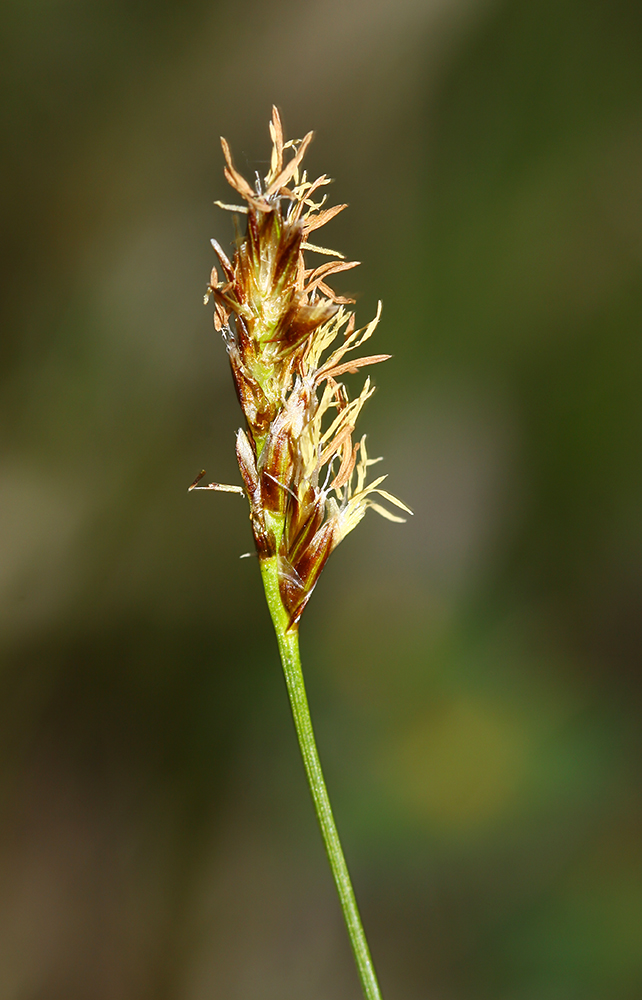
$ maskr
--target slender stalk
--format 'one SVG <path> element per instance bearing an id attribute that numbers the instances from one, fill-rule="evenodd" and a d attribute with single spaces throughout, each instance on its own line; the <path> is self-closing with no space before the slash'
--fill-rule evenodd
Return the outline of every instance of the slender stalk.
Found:
<path id="1" fill-rule="evenodd" d="M 381 995 L 347 866 L 334 819 L 317 749 L 308 705 L 300 659 L 297 626 L 288 631 L 288 616 L 281 599 L 279 588 L 276 557 L 261 560 L 261 569 L 266 597 L 276 634 L 298 740 L 314 805 L 347 928 L 364 994 L 367 1000 L 381 1000 Z"/>

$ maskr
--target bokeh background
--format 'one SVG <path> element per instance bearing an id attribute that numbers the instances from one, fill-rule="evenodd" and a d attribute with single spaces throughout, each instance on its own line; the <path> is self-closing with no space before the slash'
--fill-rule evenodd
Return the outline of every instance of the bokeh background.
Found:
<path id="1" fill-rule="evenodd" d="M 240 419 L 223 350 L 201 298 L 213 259 L 209 238 L 231 242 L 231 219 L 211 202 L 227 198 L 218 135 L 227 135 L 243 172 L 265 169 L 271 101 L 280 105 L 289 136 L 316 129 L 308 167 L 337 177 L 331 196 L 352 206 L 325 230 L 324 240 L 365 263 L 336 286 L 359 292 L 358 317 L 365 322 L 385 302 L 374 349 L 395 355 L 375 372 L 379 390 L 362 417 L 373 453 L 385 455 L 390 488 L 417 511 L 410 524 L 395 526 L 371 514 L 331 559 L 302 621 L 302 649 L 322 757 L 386 1000 L 638 1000 L 642 995 L 642 677 L 642 12 L 631 0 L 273 0 L 5 0 L 0 8 L 2 270 L 0 810 L 0 994 L 4 1000 L 357 1000 L 360 992 L 304 781 L 255 560 L 237 558 L 251 547 L 247 511 L 237 496 L 185 492 L 200 467 L 221 481 L 238 482 L 232 442 Z"/>

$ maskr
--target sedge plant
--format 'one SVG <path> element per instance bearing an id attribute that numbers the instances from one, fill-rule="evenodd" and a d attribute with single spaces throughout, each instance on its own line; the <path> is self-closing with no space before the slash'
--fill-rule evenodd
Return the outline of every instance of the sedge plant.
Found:
<path id="1" fill-rule="evenodd" d="M 353 441 L 358 415 L 374 390 L 368 377 L 357 397 L 351 399 L 340 377 L 389 358 L 386 354 L 354 356 L 376 330 L 382 308 L 365 328 L 357 329 L 351 306 L 355 300 L 336 294 L 327 282 L 333 275 L 357 266 L 338 252 L 310 243 L 310 236 L 348 206 L 326 207 L 322 189 L 331 182 L 325 174 L 310 182 L 301 165 L 313 134 L 285 143 L 278 109 L 274 108 L 270 128 L 272 149 L 269 173 L 252 186 L 234 167 L 228 143 L 222 138 L 226 178 L 243 204 L 216 204 L 246 219 L 244 235 L 238 225 L 233 259 L 212 239 L 218 263 L 212 270 L 205 300 L 214 299 L 214 327 L 222 335 L 246 426 L 237 432 L 236 452 L 244 487 L 214 483 L 200 487 L 201 473 L 189 488 L 244 493 L 249 503 L 251 524 L 269 611 L 274 626 L 303 763 L 366 1000 L 380 1000 L 381 995 L 328 796 L 314 736 L 301 667 L 298 638 L 299 620 L 330 554 L 370 508 L 392 521 L 405 520 L 381 504 L 381 499 L 411 514 L 408 507 L 381 487 L 385 476 L 368 481 L 369 468 L 380 460 L 368 457 L 365 435 Z M 316 267 L 307 265 L 308 253 L 330 258 Z"/>

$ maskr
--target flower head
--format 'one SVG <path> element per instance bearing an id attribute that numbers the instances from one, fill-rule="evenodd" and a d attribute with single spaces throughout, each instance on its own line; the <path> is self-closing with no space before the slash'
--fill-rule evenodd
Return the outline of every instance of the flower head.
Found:
<path id="1" fill-rule="evenodd" d="M 237 456 L 249 501 L 253 532 L 259 558 L 277 560 L 280 595 L 291 625 L 295 627 L 330 553 L 359 522 L 369 507 L 393 521 L 404 521 L 374 499 L 378 496 L 411 514 L 411 510 L 381 487 L 383 475 L 366 484 L 367 469 L 380 460 L 368 458 L 365 435 L 353 444 L 356 420 L 373 390 L 368 377 L 359 395 L 351 401 L 340 377 L 387 359 L 389 354 L 355 357 L 353 353 L 371 337 L 379 321 L 382 306 L 367 327 L 355 329 L 355 315 L 347 308 L 354 301 L 336 294 L 327 282 L 333 274 L 358 266 L 335 251 L 311 244 L 308 237 L 348 206 L 325 207 L 326 196 L 320 192 L 331 181 L 325 174 L 311 182 L 300 166 L 313 134 L 284 143 L 280 115 L 274 107 L 270 130 L 272 145 L 271 168 L 263 181 L 258 176 L 254 189 L 235 169 L 227 142 L 222 138 L 226 178 L 245 204 L 220 206 L 248 217 L 245 236 L 238 236 L 232 261 L 213 239 L 219 267 L 213 269 L 206 298 L 214 297 L 214 325 L 223 336 L 247 429 L 237 433 Z M 313 251 L 332 258 L 318 267 L 306 267 L 305 251 Z"/>

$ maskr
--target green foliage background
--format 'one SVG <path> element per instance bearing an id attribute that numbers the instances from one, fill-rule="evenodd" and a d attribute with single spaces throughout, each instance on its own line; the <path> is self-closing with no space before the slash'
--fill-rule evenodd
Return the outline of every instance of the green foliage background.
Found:
<path id="1" fill-rule="evenodd" d="M 220 481 L 237 482 L 232 437 L 240 419 L 222 347 L 201 302 L 212 261 L 209 238 L 230 242 L 230 222 L 211 202 L 227 196 L 217 135 L 227 135 L 242 171 L 264 170 L 270 102 L 280 104 L 290 136 L 317 129 L 309 169 L 337 177 L 331 196 L 352 206 L 327 229 L 327 240 L 364 264 L 341 288 L 361 291 L 357 315 L 367 321 L 381 296 L 385 314 L 372 349 L 395 354 L 375 375 L 380 389 L 363 418 L 371 451 L 385 456 L 390 488 L 417 511 L 401 528 L 370 515 L 331 559 L 302 622 L 302 648 L 322 758 L 385 996 L 395 1000 L 635 1000 L 642 994 L 641 642 L 642 638 L 642 14 L 625 0 L 354 0 L 349 4 L 183 0 L 6 0 L 0 9 L 2 279 L 0 759 L 0 995 L 7 1000 L 326 1000 L 359 992 L 303 778 L 256 564 L 237 557 L 251 546 L 246 510 L 237 496 L 185 493 L 201 466 Z"/>

